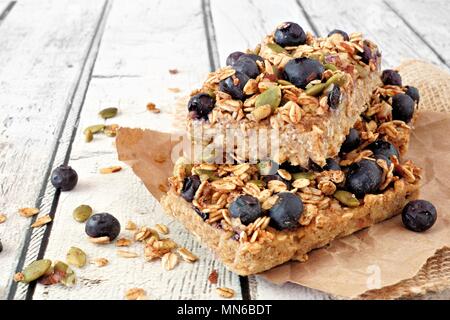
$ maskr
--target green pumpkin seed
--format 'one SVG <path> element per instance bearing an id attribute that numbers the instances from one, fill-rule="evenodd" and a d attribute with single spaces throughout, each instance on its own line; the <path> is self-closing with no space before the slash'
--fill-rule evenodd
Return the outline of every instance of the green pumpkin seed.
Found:
<path id="1" fill-rule="evenodd" d="M 86 130 L 84 134 L 85 134 L 85 141 L 87 142 L 91 142 L 93 139 L 93 135 L 92 131 L 88 130 Z"/>
<path id="2" fill-rule="evenodd" d="M 290 86 L 294 85 L 290 82 L 282 79 L 278 79 L 277 82 L 278 83 L 281 85 L 286 86 Z"/>
<path id="3" fill-rule="evenodd" d="M 76 247 L 71 247 L 68 252 L 66 256 L 66 260 L 69 265 L 72 265 L 80 268 L 86 265 L 86 254 L 80 249 Z"/>
<path id="4" fill-rule="evenodd" d="M 282 47 L 275 43 L 269 43 L 268 42 L 267 47 L 276 53 L 287 53 L 285 54 L 289 53 Z"/>
<path id="5" fill-rule="evenodd" d="M 332 84 L 336 84 L 340 86 L 344 85 L 346 81 L 346 77 L 345 74 L 341 73 L 336 73 L 326 81 L 326 87 L 330 86 Z"/>
<path id="6" fill-rule="evenodd" d="M 349 207 L 356 207 L 360 205 L 360 204 L 359 200 L 355 197 L 355 195 L 347 191 L 341 190 L 339 190 L 334 193 L 334 197 L 340 202 L 345 205 Z"/>
<path id="7" fill-rule="evenodd" d="M 276 170 L 278 169 L 276 163 L 270 160 L 266 160 L 268 161 L 261 161 L 257 163 L 257 167 L 260 175 L 266 175 L 275 174 Z"/>
<path id="8" fill-rule="evenodd" d="M 195 169 L 194 172 L 195 174 L 199 175 L 201 181 L 208 181 L 206 180 L 213 181 L 217 180 L 220 178 L 214 173 L 216 172 L 208 170 L 200 169 Z"/>
<path id="9" fill-rule="evenodd" d="M 43 259 L 41 260 L 37 260 L 33 262 L 29 265 L 22 271 L 23 277 L 24 278 L 20 281 L 24 283 L 29 283 L 41 277 L 46 274 L 49 269 L 51 269 L 52 261 L 47 259 Z"/>
<path id="10" fill-rule="evenodd" d="M 267 105 L 262 105 L 255 108 L 251 113 L 257 122 L 264 119 L 268 117 L 272 112 L 272 108 L 270 105 L 266 104 Z"/>
<path id="11" fill-rule="evenodd" d="M 264 181 L 260 180 L 251 180 L 249 181 L 248 182 L 248 183 L 252 183 L 254 184 L 260 188 L 261 188 L 265 187 L 266 183 Z"/>
<path id="12" fill-rule="evenodd" d="M 301 179 L 305 179 L 314 180 L 315 178 L 315 174 L 312 172 L 300 172 L 296 173 L 293 173 L 292 176 L 294 180 Z"/>
<path id="13" fill-rule="evenodd" d="M 255 101 L 255 106 L 257 107 L 266 105 L 270 105 L 272 108 L 272 110 L 275 110 L 279 105 L 281 101 L 281 91 L 280 87 L 276 86 L 274 86 L 269 88 L 257 97 Z"/>
<path id="14" fill-rule="evenodd" d="M 89 131 L 93 134 L 95 134 L 103 131 L 105 127 L 105 125 L 101 124 L 97 124 L 99 125 L 93 125 L 86 128 L 85 127 L 84 134 L 85 134 Z"/>
<path id="15" fill-rule="evenodd" d="M 106 108 L 100 111 L 99 114 L 103 119 L 107 119 L 115 117 L 117 115 L 118 109 L 113 107 L 109 108 Z"/>
<path id="16" fill-rule="evenodd" d="M 62 277 L 60 281 L 63 285 L 68 286 L 73 286 L 76 282 L 76 276 L 74 272 L 66 263 L 59 261 L 57 261 L 54 266 L 54 272 L 62 275 Z"/>
<path id="17" fill-rule="evenodd" d="M 324 67 L 327 71 L 328 70 L 336 71 L 337 69 L 338 68 L 334 65 L 329 63 L 325 64 L 324 63 Z"/>
<path id="18" fill-rule="evenodd" d="M 321 94 L 326 87 L 327 86 L 326 83 L 320 83 L 313 85 L 305 91 L 306 94 L 310 96 L 317 96 Z"/>
<path id="19" fill-rule="evenodd" d="M 88 205 L 81 205 L 74 209 L 73 214 L 73 218 L 78 222 L 85 222 L 91 215 L 93 211 L 91 207 Z"/>

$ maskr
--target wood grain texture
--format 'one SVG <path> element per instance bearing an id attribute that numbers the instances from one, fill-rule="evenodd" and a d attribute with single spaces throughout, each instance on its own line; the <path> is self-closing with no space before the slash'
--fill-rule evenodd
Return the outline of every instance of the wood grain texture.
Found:
<path id="1" fill-rule="evenodd" d="M 383 68 L 398 66 L 404 60 L 410 58 L 419 58 L 439 65 L 443 65 L 434 52 L 381 0 L 366 1 L 350 0 L 345 1 L 333 0 L 324 0 L 310 1 L 300 0 L 301 5 L 310 16 L 316 27 L 321 35 L 327 35 L 328 32 L 336 28 L 349 32 L 363 31 L 364 36 L 378 44 L 382 52 L 382 64 Z M 408 9 L 404 7 L 402 11 L 411 10 L 408 5 Z"/>
<path id="2" fill-rule="evenodd" d="M 33 207 L 39 204 L 39 196 L 48 171 L 48 165 L 52 158 L 61 127 L 69 107 L 72 94 L 102 7 L 102 1 L 95 2 L 84 0 L 75 4 L 71 1 L 56 1 L 23 2 L 17 3 L 0 26 L 1 49 L 0 54 L 0 149 L 0 210 L 8 215 L 8 220 L 0 226 L 0 236 L 5 250 L 1 253 L 0 284 L 0 299 L 5 298 L 22 249 L 25 237 L 30 225 L 30 220 L 19 216 L 17 212 L 18 208 L 28 206 Z"/>
<path id="3" fill-rule="evenodd" d="M 236 299 L 241 298 L 239 278 L 225 269 L 218 260 L 176 221 L 166 216 L 157 202 L 148 192 L 140 181 L 126 165 L 122 171 L 109 175 L 102 175 L 98 172 L 101 167 L 119 164 L 112 139 L 104 136 L 96 136 L 92 143 L 85 143 L 82 132 L 85 127 L 102 121 L 97 114 L 100 109 L 107 106 L 119 107 L 119 115 L 107 123 L 118 123 L 123 126 L 143 127 L 168 131 L 171 127 L 171 112 L 178 94 L 170 93 L 168 87 L 178 87 L 184 90 L 198 86 L 209 70 L 209 60 L 205 42 L 205 33 L 200 1 L 181 2 L 173 0 L 156 2 L 140 1 L 131 7 L 127 1 L 114 1 L 109 15 L 97 60 L 82 111 L 76 137 L 73 144 L 69 163 L 76 169 L 80 177 L 79 185 L 72 191 L 61 195 L 46 254 L 48 258 L 63 259 L 70 246 L 78 246 L 86 252 L 90 259 L 104 257 L 111 261 L 104 269 L 91 265 L 76 271 L 80 280 L 75 288 L 67 289 L 60 286 L 47 287 L 37 286 L 33 299 L 76 299 L 82 298 L 105 299 L 122 299 L 127 288 L 144 287 L 151 299 L 219 299 L 214 287 L 207 280 L 209 273 L 216 268 L 219 274 L 219 285 L 232 288 L 236 291 Z M 171 238 L 181 245 L 187 247 L 200 257 L 199 261 L 193 264 L 182 262 L 172 271 L 164 271 L 160 261 L 145 262 L 143 258 L 143 246 L 139 243 L 125 249 L 136 252 L 141 256 L 132 260 L 116 256 L 117 248 L 112 244 L 105 246 L 93 245 L 85 238 L 84 225 L 73 221 L 72 210 L 81 203 L 90 204 L 96 212 L 110 212 L 118 218 L 123 226 L 129 219 L 140 225 L 153 226 L 157 223 L 163 223 L 169 226 Z M 159 115 L 146 111 L 146 104 L 152 100 L 162 111 Z M 179 69 L 178 75 L 172 75 L 167 71 L 173 68 Z M 123 230 L 121 235 L 131 237 L 131 232 Z"/>

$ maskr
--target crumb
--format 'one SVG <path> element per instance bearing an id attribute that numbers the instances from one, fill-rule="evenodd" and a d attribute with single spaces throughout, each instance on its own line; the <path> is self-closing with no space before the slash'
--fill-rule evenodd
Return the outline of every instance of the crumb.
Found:
<path id="1" fill-rule="evenodd" d="M 208 281 L 212 284 L 217 284 L 218 280 L 218 275 L 217 270 L 213 270 L 208 277 Z"/>
<path id="2" fill-rule="evenodd" d="M 173 75 L 178 74 L 179 73 L 178 69 L 169 69 L 169 73 Z"/>

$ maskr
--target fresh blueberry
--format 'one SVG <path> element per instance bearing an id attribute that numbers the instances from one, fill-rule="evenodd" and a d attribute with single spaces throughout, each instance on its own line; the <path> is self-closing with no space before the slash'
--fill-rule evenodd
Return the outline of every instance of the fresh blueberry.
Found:
<path id="1" fill-rule="evenodd" d="M 428 229 L 433 226 L 437 219 L 437 212 L 435 206 L 429 202 L 425 200 L 415 200 L 408 203 L 404 208 L 402 212 L 402 221 L 405 227 L 410 230 L 417 232 L 422 232 Z"/>
<path id="2" fill-rule="evenodd" d="M 347 153 L 355 149 L 359 146 L 361 142 L 360 133 L 357 129 L 353 128 L 351 128 L 348 135 L 347 134 L 346 138 L 341 147 L 341 151 L 345 153 Z"/>
<path id="3" fill-rule="evenodd" d="M 269 211 L 269 215 L 271 219 L 271 224 L 276 230 L 291 229 L 296 227 L 300 224 L 298 221 L 303 211 L 303 203 L 300 198 L 296 195 L 292 193 L 288 192 L 277 193 L 278 198 L 275 203 Z"/>
<path id="4" fill-rule="evenodd" d="M 338 29 L 333 29 L 335 30 L 330 31 L 328 35 L 328 37 L 332 36 L 334 34 L 338 34 L 342 36 L 344 40 L 344 41 L 348 41 L 350 40 L 348 35 L 347 33 L 343 31 Z"/>
<path id="5" fill-rule="evenodd" d="M 288 161 L 286 161 L 279 165 L 279 168 L 287 171 L 290 173 L 306 172 L 308 170 L 298 165 L 293 165 Z"/>
<path id="6" fill-rule="evenodd" d="M 341 94 L 340 87 L 337 85 L 333 85 L 332 89 L 331 90 L 328 94 L 327 98 L 327 102 L 330 108 L 335 110 L 336 109 L 337 109 L 341 101 Z"/>
<path id="7" fill-rule="evenodd" d="M 283 47 L 290 46 L 296 46 L 301 45 L 306 43 L 306 34 L 302 28 L 298 24 L 291 22 L 285 22 L 277 28 L 275 32 L 274 39 L 277 44 Z"/>
<path id="8" fill-rule="evenodd" d="M 254 79 L 255 78 L 260 74 L 259 68 L 254 60 L 244 55 L 239 58 L 232 66 L 236 71 L 241 72 L 245 74 L 249 77 Z"/>
<path id="9" fill-rule="evenodd" d="M 258 199 L 252 196 L 248 195 L 242 195 L 237 197 L 234 202 L 230 204 L 229 210 L 232 217 L 236 218 L 240 218 L 241 222 L 245 225 L 247 225 L 253 222 L 262 215 L 262 211 L 260 203 Z"/>
<path id="10" fill-rule="evenodd" d="M 400 120 L 406 123 L 410 122 L 414 114 L 415 104 L 413 99 L 409 95 L 403 94 L 396 94 L 392 99 L 392 118 L 395 120 Z"/>
<path id="11" fill-rule="evenodd" d="M 263 63 L 264 63 L 264 59 L 260 56 L 256 54 L 251 54 L 251 53 L 249 54 L 245 54 L 240 57 L 241 58 L 248 58 L 252 59 L 255 63 L 258 61 L 262 62 Z"/>
<path id="12" fill-rule="evenodd" d="M 237 51 L 232 53 L 227 57 L 226 61 L 226 65 L 228 66 L 232 66 L 244 53 L 239 51 Z"/>
<path id="13" fill-rule="evenodd" d="M 326 164 L 323 168 L 323 169 L 328 171 L 332 170 L 336 170 L 340 171 L 341 170 L 341 166 L 339 165 L 339 161 L 337 159 L 329 158 L 327 159 L 326 160 Z"/>
<path id="14" fill-rule="evenodd" d="M 319 61 L 303 57 L 290 60 L 285 66 L 283 74 L 285 79 L 293 84 L 298 87 L 305 89 L 307 84 L 312 81 L 317 79 L 321 79 L 324 71 L 324 67 Z"/>
<path id="15" fill-rule="evenodd" d="M 54 187 L 63 191 L 69 191 L 73 189 L 76 185 L 78 181 L 78 174 L 74 169 L 67 165 L 61 165 L 52 171 L 51 178 L 51 182 Z"/>
<path id="16" fill-rule="evenodd" d="M 372 52 L 369 46 L 365 43 L 363 45 L 363 51 L 361 52 L 358 51 L 357 55 L 361 57 L 361 61 L 366 64 L 370 64 L 369 63 L 372 58 Z"/>
<path id="17" fill-rule="evenodd" d="M 191 202 L 194 198 L 194 196 L 201 183 L 200 179 L 198 175 L 191 175 L 193 176 L 186 177 L 183 182 L 183 186 L 181 192 L 181 197 L 185 199 L 186 201 Z"/>
<path id="18" fill-rule="evenodd" d="M 241 72 L 236 71 L 234 75 L 227 78 L 221 81 L 220 80 L 219 87 L 220 91 L 224 92 L 230 95 L 233 99 L 242 100 L 245 98 L 245 93 L 244 95 L 243 89 L 249 78 L 247 75 Z"/>
<path id="19" fill-rule="evenodd" d="M 209 95 L 204 93 L 199 93 L 201 94 L 194 95 L 189 101 L 188 105 L 188 109 L 189 113 L 193 119 L 201 119 L 208 120 L 208 115 L 214 107 L 215 102 L 214 98 Z"/>
<path id="20" fill-rule="evenodd" d="M 391 69 L 387 69 L 382 72 L 381 79 L 384 85 L 391 85 L 398 86 L 402 86 L 402 79 L 400 75 L 397 71 Z"/>
<path id="21" fill-rule="evenodd" d="M 198 208 L 194 206 L 193 207 L 194 211 L 203 219 L 203 221 L 207 220 L 209 216 L 208 213 L 205 213 L 203 212 Z"/>
<path id="22" fill-rule="evenodd" d="M 409 96 L 418 104 L 420 100 L 420 96 L 419 91 L 416 87 L 410 86 L 406 86 L 406 90 L 405 94 Z"/>
<path id="23" fill-rule="evenodd" d="M 98 213 L 100 214 L 95 214 L 90 217 L 86 222 L 85 231 L 88 236 L 95 238 L 107 236 L 111 240 L 115 239 L 119 235 L 121 227 L 119 221 L 112 215 L 108 213 Z"/>
<path id="24" fill-rule="evenodd" d="M 381 184 L 383 171 L 375 162 L 367 159 L 360 160 L 361 161 L 354 163 L 349 167 L 349 171 L 347 173 L 345 185 L 346 189 L 354 194 L 359 198 L 363 198 L 365 194 L 373 193 L 377 192 Z"/>
<path id="25" fill-rule="evenodd" d="M 378 139 L 372 143 L 367 146 L 368 149 L 372 151 L 376 159 L 380 158 L 385 160 L 388 159 L 388 165 L 390 165 L 391 161 L 390 162 L 391 156 L 395 156 L 398 160 L 400 158 L 399 153 L 397 149 L 394 145 L 389 142 L 384 140 Z"/>

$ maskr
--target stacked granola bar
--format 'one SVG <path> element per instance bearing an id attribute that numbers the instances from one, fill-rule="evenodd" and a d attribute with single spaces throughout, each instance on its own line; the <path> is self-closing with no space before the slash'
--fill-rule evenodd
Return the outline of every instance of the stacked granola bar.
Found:
<path id="1" fill-rule="evenodd" d="M 253 51 L 231 53 L 227 60 L 228 66 L 211 73 L 201 89 L 193 92 L 189 105 L 188 129 L 193 145 L 203 147 L 196 162 L 182 157 L 176 164 L 170 181 L 171 189 L 162 200 L 163 206 L 212 249 L 231 270 L 243 275 L 258 273 L 290 260 L 305 261 L 310 250 L 324 246 L 334 239 L 344 236 L 398 214 L 407 202 L 417 197 L 421 170 L 410 161 L 403 161 L 419 98 L 417 89 L 403 85 L 399 74 L 393 70 L 378 71 L 381 57 L 377 46 L 357 33 L 349 34 L 335 29 L 327 37 L 316 38 L 294 23 L 283 23 Z"/>

